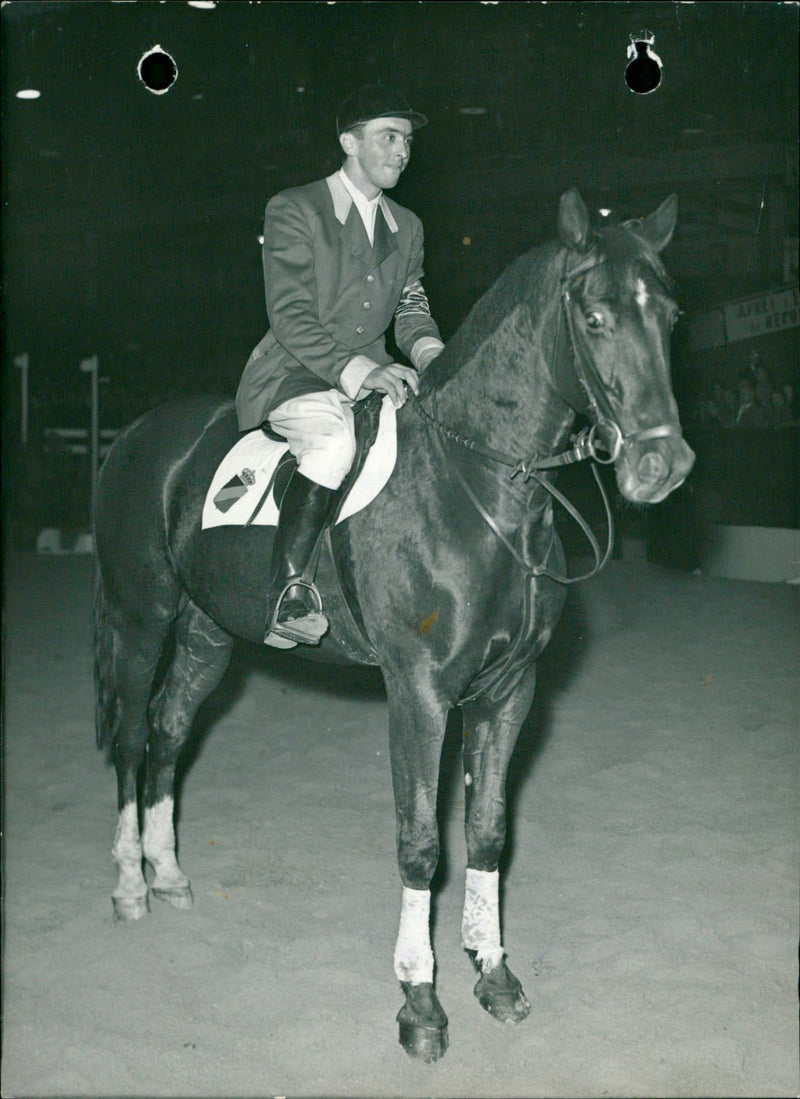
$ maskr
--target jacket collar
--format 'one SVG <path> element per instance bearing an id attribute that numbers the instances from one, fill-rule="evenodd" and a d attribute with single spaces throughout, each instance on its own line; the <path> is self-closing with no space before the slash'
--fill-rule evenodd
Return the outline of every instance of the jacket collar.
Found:
<path id="1" fill-rule="evenodd" d="M 340 237 L 345 247 L 369 269 L 379 266 L 398 246 L 394 236 L 398 231 L 397 223 L 383 195 L 379 201 L 375 225 L 374 244 L 371 246 L 359 212 L 352 198 L 336 173 L 326 179 L 333 203 L 335 217 L 342 226 Z"/>
<path id="2" fill-rule="evenodd" d="M 354 204 L 350 195 L 339 178 L 338 171 L 325 179 L 331 194 L 336 218 L 343 226 L 347 221 L 350 209 Z M 398 225 L 389 207 L 385 195 L 381 194 L 379 206 L 382 211 L 389 229 L 393 233 L 398 233 Z"/>

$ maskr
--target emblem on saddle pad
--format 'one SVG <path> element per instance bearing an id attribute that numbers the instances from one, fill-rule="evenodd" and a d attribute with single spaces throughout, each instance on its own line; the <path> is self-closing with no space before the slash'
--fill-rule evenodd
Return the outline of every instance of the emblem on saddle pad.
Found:
<path id="1" fill-rule="evenodd" d="M 273 495 L 279 464 L 288 453 L 288 444 L 270 439 L 258 428 L 244 435 L 223 458 L 212 480 L 205 499 L 202 516 L 202 529 L 225 525 L 246 526 L 252 525 L 275 526 L 278 520 L 278 508 Z M 391 400 L 385 396 L 381 405 L 377 436 L 365 459 L 361 470 L 344 500 L 336 521 L 340 522 L 368 506 L 389 480 L 396 461 L 396 412 Z"/>
<path id="2" fill-rule="evenodd" d="M 250 469 L 245 467 L 225 484 L 214 497 L 214 504 L 222 512 L 228 511 L 248 490 L 256 481 L 256 474 Z"/>

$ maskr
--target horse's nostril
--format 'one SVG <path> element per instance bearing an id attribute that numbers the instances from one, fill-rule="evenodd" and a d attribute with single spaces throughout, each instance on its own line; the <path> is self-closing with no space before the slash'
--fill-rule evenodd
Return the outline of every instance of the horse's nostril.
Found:
<path id="1" fill-rule="evenodd" d="M 665 479 L 668 474 L 668 468 L 666 463 L 662 456 L 656 452 L 649 452 L 642 457 L 638 465 L 637 470 L 639 476 L 642 481 L 651 482 L 659 481 Z"/>

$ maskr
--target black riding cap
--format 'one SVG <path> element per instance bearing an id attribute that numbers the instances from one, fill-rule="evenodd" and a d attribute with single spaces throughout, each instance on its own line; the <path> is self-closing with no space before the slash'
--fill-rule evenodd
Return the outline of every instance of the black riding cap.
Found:
<path id="1" fill-rule="evenodd" d="M 425 115 L 413 110 L 404 96 L 395 90 L 379 85 L 367 85 L 358 90 L 344 100 L 339 106 L 336 119 L 337 131 L 339 135 L 351 129 L 358 124 L 385 117 L 403 118 L 410 121 L 414 130 L 421 128 L 429 122 Z"/>

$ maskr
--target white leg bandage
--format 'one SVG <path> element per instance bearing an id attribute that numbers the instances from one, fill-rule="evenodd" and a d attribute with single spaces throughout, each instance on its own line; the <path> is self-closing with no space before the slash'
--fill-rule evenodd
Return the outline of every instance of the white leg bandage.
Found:
<path id="1" fill-rule="evenodd" d="M 432 983 L 434 963 L 429 931 L 430 899 L 431 895 L 429 890 L 416 890 L 403 887 L 400 925 L 394 955 L 394 971 L 399 980 L 413 984 Z"/>
<path id="2" fill-rule="evenodd" d="M 477 952 L 477 959 L 483 972 L 489 972 L 497 967 L 502 961 L 504 953 L 501 943 L 499 916 L 499 871 L 488 872 L 467 868 L 462 928 L 463 947 Z"/>

